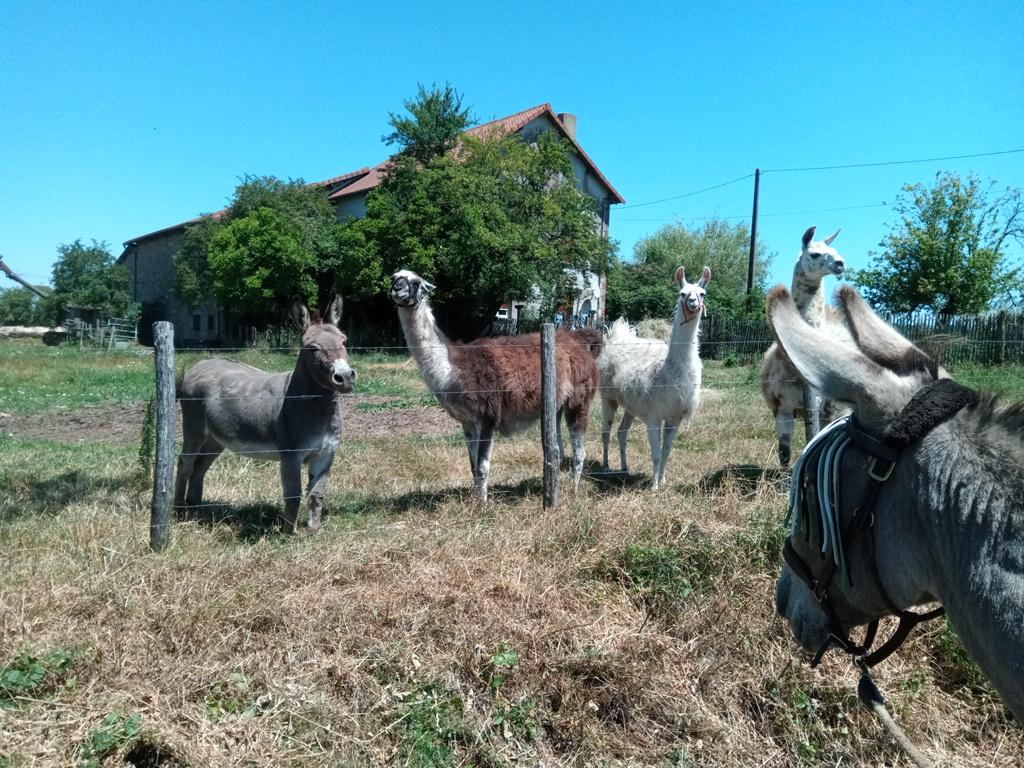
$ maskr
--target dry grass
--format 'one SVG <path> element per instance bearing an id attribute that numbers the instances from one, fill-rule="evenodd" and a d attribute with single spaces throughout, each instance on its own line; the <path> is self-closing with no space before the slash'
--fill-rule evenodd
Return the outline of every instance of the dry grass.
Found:
<path id="1" fill-rule="evenodd" d="M 44 670 L 37 684 L 0 690 L 0 766 L 87 765 L 210 766 L 518 766 L 617 766 L 908 765 L 856 700 L 854 670 L 838 656 L 810 671 L 772 607 L 785 493 L 778 484 L 727 468 L 774 466 L 772 427 L 749 369 L 710 366 L 704 407 L 696 423 L 679 438 L 663 493 L 647 490 L 649 461 L 643 429 L 636 429 L 630 455 L 639 475 L 604 484 L 592 479 L 555 511 L 541 510 L 541 451 L 536 434 L 496 444 L 494 462 L 495 502 L 483 510 L 470 501 L 468 463 L 461 440 L 417 436 L 415 424 L 387 439 L 348 436 L 331 475 L 325 531 L 314 537 L 285 538 L 266 529 L 280 501 L 276 466 L 225 456 L 207 477 L 207 493 L 216 503 L 201 520 L 176 524 L 171 550 L 160 556 L 148 553 L 148 490 L 134 469 L 135 447 L 97 440 L 75 445 L 0 436 L 0 548 L 0 665 Z M 1024 748 L 1020 732 L 941 626 L 912 639 L 876 676 L 911 737 L 944 765 L 1019 766 Z M 384 379 L 396 366 L 367 362 L 359 377 Z M 599 428 L 586 440 L 590 456 L 600 458 Z"/>

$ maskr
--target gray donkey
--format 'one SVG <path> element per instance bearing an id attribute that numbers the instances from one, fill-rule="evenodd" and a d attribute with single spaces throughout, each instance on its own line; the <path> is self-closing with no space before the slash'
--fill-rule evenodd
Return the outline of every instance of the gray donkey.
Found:
<path id="1" fill-rule="evenodd" d="M 336 327 L 342 311 L 342 298 L 334 296 L 321 317 L 311 314 L 302 299 L 293 298 L 288 313 L 302 333 L 302 346 L 293 372 L 272 374 L 245 364 L 221 358 L 199 361 L 182 375 L 177 391 L 183 414 L 183 446 L 178 462 L 175 495 L 175 507 L 192 507 L 202 503 L 204 476 L 224 448 L 243 455 L 280 461 L 285 508 L 284 527 L 289 532 L 295 532 L 302 491 L 301 473 L 303 464 L 308 464 L 309 529 L 320 528 L 326 482 L 342 433 L 341 394 L 351 392 L 358 374 L 349 366 L 345 335 Z"/>
<path id="2" fill-rule="evenodd" d="M 834 473 L 820 472 L 802 488 L 835 511 L 832 520 L 808 514 L 787 541 L 786 562 L 777 585 L 776 605 L 805 649 L 824 652 L 831 637 L 847 643 L 849 628 L 932 601 L 940 601 L 968 653 L 991 680 L 1016 718 L 1024 723 L 1024 403 L 1004 404 L 954 384 L 931 358 L 879 319 L 851 286 L 842 287 L 838 296 L 857 347 L 840 344 L 802 318 L 788 290 L 778 285 L 767 297 L 767 311 L 776 339 L 803 378 L 827 397 L 854 405 L 853 423 L 845 428 L 850 447 L 834 463 Z M 827 526 L 834 547 L 838 530 L 843 542 L 823 556 L 822 532 Z M 876 458 L 895 444 L 899 449 L 889 458 Z M 864 649 L 847 645 L 848 652 L 859 655 Z"/>

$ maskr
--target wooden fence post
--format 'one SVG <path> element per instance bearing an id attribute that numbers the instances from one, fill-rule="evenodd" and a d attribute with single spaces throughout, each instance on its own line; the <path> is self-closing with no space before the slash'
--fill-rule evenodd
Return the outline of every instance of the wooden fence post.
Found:
<path id="1" fill-rule="evenodd" d="M 543 475 L 544 491 L 543 504 L 544 508 L 552 508 L 557 506 L 559 501 L 559 467 L 560 459 L 557 435 L 556 358 L 555 326 L 551 323 L 543 323 L 541 331 L 541 365 L 543 454 L 544 468 Z"/>
<path id="2" fill-rule="evenodd" d="M 174 329 L 170 322 L 160 321 L 153 324 L 157 392 L 155 405 L 156 455 L 151 513 L 150 546 L 153 551 L 160 552 L 166 548 L 170 541 L 171 510 L 176 430 L 175 405 Z"/>

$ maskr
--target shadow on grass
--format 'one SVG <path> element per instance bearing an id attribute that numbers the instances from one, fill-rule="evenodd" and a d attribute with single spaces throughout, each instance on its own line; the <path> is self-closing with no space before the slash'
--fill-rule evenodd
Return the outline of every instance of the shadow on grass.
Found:
<path id="1" fill-rule="evenodd" d="M 470 505 L 475 503 L 472 487 L 416 490 L 395 496 L 371 494 L 328 499 L 323 516 L 324 526 L 329 525 L 332 519 L 357 517 L 365 515 L 395 516 L 414 511 L 436 512 L 443 506 L 452 502 Z M 236 505 L 210 500 L 197 507 L 181 507 L 174 510 L 176 519 L 183 522 L 193 522 L 213 528 L 232 528 L 239 540 L 251 542 L 268 536 L 286 536 L 279 523 L 284 510 L 282 504 L 260 503 Z M 528 478 L 517 483 L 493 485 L 490 490 L 490 500 L 511 503 L 528 496 L 543 494 L 543 481 L 538 478 Z M 309 530 L 302 527 L 308 518 L 307 502 L 305 497 L 299 511 L 300 534 Z"/>
<path id="2" fill-rule="evenodd" d="M 55 476 L 40 480 L 18 473 L 0 477 L 0 494 L 5 500 L 0 506 L 0 520 L 7 522 L 38 515 L 57 515 L 73 504 L 85 502 L 104 496 L 109 496 L 136 486 L 141 487 L 141 481 L 131 475 L 119 477 L 97 476 L 77 469 L 67 471 Z"/>
<path id="3" fill-rule="evenodd" d="M 375 496 L 367 498 L 360 511 L 370 513 L 389 515 L 396 515 L 415 510 L 419 511 L 436 512 L 444 505 L 454 502 L 466 504 L 477 504 L 471 486 L 414 491 L 391 497 L 381 497 Z M 528 496 L 543 494 L 543 479 L 539 478 L 526 478 L 515 484 L 499 484 L 491 485 L 489 491 L 489 500 L 513 503 Z"/>
<path id="4" fill-rule="evenodd" d="M 708 473 L 697 483 L 678 486 L 681 493 L 712 492 L 731 484 L 738 488 L 741 492 L 752 493 L 756 491 L 760 485 L 767 483 L 777 485 L 783 488 L 788 487 L 789 473 L 775 467 L 763 467 L 752 464 L 731 464 Z"/>
<path id="5" fill-rule="evenodd" d="M 270 503 L 254 503 L 238 505 L 232 505 L 225 502 L 205 501 L 198 507 L 180 507 L 173 509 L 176 519 L 183 522 L 193 522 L 212 528 L 227 527 L 233 529 L 240 540 L 252 542 L 268 535 L 285 535 L 281 526 L 284 511 L 282 505 Z M 299 520 L 301 524 L 306 510 L 305 505 L 300 510 Z"/>

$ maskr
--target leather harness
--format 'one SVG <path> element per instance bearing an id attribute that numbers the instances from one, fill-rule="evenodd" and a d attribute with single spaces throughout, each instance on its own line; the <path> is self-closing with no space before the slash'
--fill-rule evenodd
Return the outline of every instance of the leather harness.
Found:
<path id="1" fill-rule="evenodd" d="M 899 617 L 899 624 L 891 637 L 876 650 L 871 651 L 877 632 L 879 619 L 869 622 L 863 643 L 855 643 L 840 622 L 828 593 L 839 565 L 833 557 L 826 557 L 824 566 L 817 575 L 792 546 L 792 534 L 784 542 L 783 557 L 795 575 L 805 582 L 827 617 L 830 635 L 814 656 L 810 666 L 816 667 L 827 650 L 834 644 L 855 658 L 855 662 L 865 671 L 887 658 L 901 645 L 916 625 L 942 615 L 945 611 L 942 607 L 923 613 L 897 609 L 880 579 L 873 535 L 874 508 L 882 488 L 891 475 L 903 451 L 963 408 L 978 403 L 978 394 L 946 377 L 930 383 L 917 392 L 880 439 L 861 427 L 854 416 L 846 418 L 845 433 L 851 445 L 871 457 L 867 468 L 868 482 L 860 502 L 841 530 L 841 541 L 849 543 L 856 536 L 865 535 L 871 575 L 889 614 Z M 807 446 L 818 455 L 811 455 L 791 480 L 794 490 L 801 486 L 817 492 L 818 465 L 824 453 L 820 444 Z M 809 494 L 801 494 L 805 524 L 809 535 Z M 814 495 L 816 504 L 821 505 L 821 497 Z"/>

